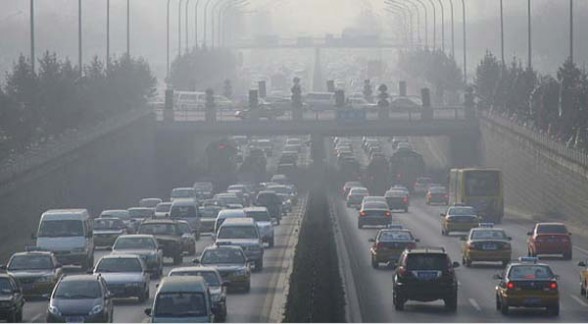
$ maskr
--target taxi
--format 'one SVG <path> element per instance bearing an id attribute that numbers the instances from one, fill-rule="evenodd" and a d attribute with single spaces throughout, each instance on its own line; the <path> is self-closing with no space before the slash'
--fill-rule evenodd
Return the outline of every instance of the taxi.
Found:
<path id="1" fill-rule="evenodd" d="M 459 206 L 455 205 L 448 208 L 447 212 L 439 214 L 442 218 L 441 225 L 442 227 L 441 232 L 443 236 L 448 235 L 452 232 L 469 232 L 473 228 L 478 227 L 481 219 L 477 216 L 476 211 L 474 207 L 468 206 Z"/>
<path id="2" fill-rule="evenodd" d="M 559 286 L 557 281 L 558 276 L 554 274 L 552 270 L 548 264 L 539 263 L 537 257 L 520 257 L 518 261 L 514 261 L 508 264 L 506 268 L 502 273 L 494 275 L 494 279 L 500 280 L 495 289 L 496 301 L 496 309 L 501 311 L 502 314 L 507 315 L 510 307 L 545 308 L 550 315 L 555 316 L 559 316 Z"/>
<path id="3" fill-rule="evenodd" d="M 388 228 L 379 230 L 374 238 L 368 240 L 373 244 L 370 248 L 371 262 L 372 267 L 376 269 L 378 268 L 380 263 L 387 263 L 391 261 L 396 261 L 405 249 L 411 249 L 416 248 L 416 243 L 419 242 L 419 239 L 414 238 L 411 232 L 400 225 L 390 225 Z"/>
<path id="4" fill-rule="evenodd" d="M 511 237 L 507 236 L 504 230 L 499 228 L 494 228 L 492 223 L 481 223 L 479 227 L 471 229 L 467 236 L 462 238 L 465 243 L 462 250 L 462 262 L 466 267 L 470 267 L 473 262 L 501 262 L 504 267 L 510 262 L 512 255 L 511 242 Z"/>
<path id="5" fill-rule="evenodd" d="M 19 252 L 12 255 L 6 266 L 0 266 L 0 268 L 6 271 L 19 281 L 24 296 L 35 296 L 48 297 L 63 274 L 62 266 L 61 266 L 52 252 L 46 251 L 29 251 L 25 252 Z"/>

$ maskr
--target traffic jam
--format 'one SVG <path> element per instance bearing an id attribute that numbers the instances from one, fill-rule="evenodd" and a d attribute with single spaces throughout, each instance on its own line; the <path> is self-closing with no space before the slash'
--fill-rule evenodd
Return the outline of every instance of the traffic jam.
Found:
<path id="1" fill-rule="evenodd" d="M 514 309 L 544 309 L 548 316 L 558 316 L 560 312 L 560 279 L 551 266 L 549 260 L 572 260 L 572 247 L 571 232 L 563 222 L 538 222 L 527 234 L 526 255 L 513 255 L 513 237 L 500 226 L 504 213 L 504 195 L 501 170 L 485 168 L 451 169 L 447 178 L 437 179 L 426 175 L 422 157 L 413 148 L 408 138 L 396 137 L 387 140 L 373 137 L 353 138 L 335 137 L 332 144 L 332 157 L 346 180 L 337 190 L 347 209 L 343 216 L 348 217 L 351 224 L 357 221 L 357 230 L 375 229 L 374 235 L 369 234 L 367 254 L 373 269 L 392 270 L 392 302 L 394 311 L 403 311 L 409 301 L 423 302 L 442 301 L 447 312 L 456 312 L 458 307 L 459 273 L 455 270 L 460 267 L 475 269 L 500 269 L 488 281 L 494 280 L 495 308 L 499 314 L 507 315 Z M 428 225 L 436 228 L 440 236 L 459 239 L 461 243 L 461 262 L 453 261 L 445 246 L 430 246 L 422 243 L 422 239 L 415 235 L 413 229 L 405 223 L 416 216 L 408 214 L 412 200 L 417 200 L 427 210 L 442 209 Z M 577 264 L 583 270 L 579 272 L 580 298 L 588 298 L 588 274 L 586 262 L 582 261 Z M 360 170 L 362 164 L 366 165 L 364 174 Z"/>
<path id="2" fill-rule="evenodd" d="M 232 184 L 220 190 L 210 181 L 196 181 L 193 186 L 172 188 L 168 200 L 150 197 L 142 199 L 134 206 L 124 209 L 107 209 L 94 218 L 86 209 L 53 209 L 45 211 L 40 217 L 37 231 L 32 236 L 36 244 L 13 254 L 0 269 L 0 315 L 9 322 L 21 322 L 29 301 L 47 300 L 46 309 L 35 319 L 46 322 L 113 322 L 118 300 L 127 300 L 144 306 L 144 321 L 159 322 L 225 322 L 230 315 L 227 306 L 233 293 L 246 294 L 250 292 L 253 276 L 264 271 L 264 253 L 275 246 L 275 231 L 284 217 L 288 217 L 302 202 L 296 187 L 286 174 L 272 174 L 265 172 L 267 157 L 273 154 L 278 162 L 271 168 L 287 172 L 306 162 L 305 138 L 288 137 L 281 153 L 268 139 L 256 139 L 236 136 L 230 140 L 238 150 L 239 165 L 253 160 L 263 171 L 259 181 L 245 181 Z M 201 249 L 196 248 L 205 236 L 210 238 L 212 243 Z"/>

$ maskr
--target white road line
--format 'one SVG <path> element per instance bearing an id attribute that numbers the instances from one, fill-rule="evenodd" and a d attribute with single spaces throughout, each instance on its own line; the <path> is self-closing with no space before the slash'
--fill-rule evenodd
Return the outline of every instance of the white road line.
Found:
<path id="1" fill-rule="evenodd" d="M 580 304 L 580 305 L 584 307 L 588 307 L 588 303 L 576 295 L 571 294 L 570 297 Z"/>
<path id="2" fill-rule="evenodd" d="M 477 303 L 475 299 L 471 298 L 468 299 L 468 300 L 472 306 L 473 307 L 479 312 L 483 311 L 482 310 L 478 303 Z"/>
<path id="3" fill-rule="evenodd" d="M 588 250 L 584 249 L 574 245 L 573 248 L 574 248 L 583 253 L 588 255 Z"/>
<path id="4" fill-rule="evenodd" d="M 458 279 L 458 284 L 457 282 L 459 288 L 460 285 L 461 287 L 461 283 Z"/>
<path id="5" fill-rule="evenodd" d="M 38 314 L 31 319 L 32 324 L 33 323 L 37 323 L 36 322 L 41 319 L 41 317 L 45 314 L 41 313 L 39 314 Z"/>

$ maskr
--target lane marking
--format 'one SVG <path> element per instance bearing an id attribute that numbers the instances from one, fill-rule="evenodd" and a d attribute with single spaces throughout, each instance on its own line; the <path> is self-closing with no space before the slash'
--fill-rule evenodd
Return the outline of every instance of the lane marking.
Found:
<path id="1" fill-rule="evenodd" d="M 573 249 L 574 248 L 581 252 L 585 254 L 588 254 L 588 250 L 585 249 L 577 246 L 575 245 L 573 245 Z"/>
<path id="2" fill-rule="evenodd" d="M 571 294 L 570 297 L 573 299 L 582 306 L 584 307 L 588 307 L 588 303 L 580 298 L 580 297 Z"/>
<path id="3" fill-rule="evenodd" d="M 36 322 L 41 319 L 41 317 L 45 314 L 41 313 L 39 314 L 38 314 L 31 319 L 32 324 L 33 323 L 37 323 Z"/>
<path id="4" fill-rule="evenodd" d="M 478 303 L 477 303 L 475 299 L 471 298 L 468 299 L 468 300 L 472 306 L 473 307 L 479 312 L 483 311 L 482 310 Z"/>

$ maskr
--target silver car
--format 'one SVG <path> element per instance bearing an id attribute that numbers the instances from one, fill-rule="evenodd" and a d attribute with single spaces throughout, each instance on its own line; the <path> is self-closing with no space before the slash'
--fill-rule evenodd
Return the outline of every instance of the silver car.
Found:
<path id="1" fill-rule="evenodd" d="M 150 278 L 145 265 L 140 256 L 129 254 L 116 254 L 102 257 L 98 262 L 94 270 L 94 274 L 100 274 L 105 281 L 110 292 L 116 297 L 128 298 L 129 297 L 137 297 L 140 303 L 149 299 L 149 290 Z"/>
<path id="2" fill-rule="evenodd" d="M 274 229 L 270 214 L 266 207 L 250 207 L 244 209 L 246 216 L 254 219 L 258 227 L 263 242 L 268 244 L 270 248 L 274 246 Z"/>
<path id="3" fill-rule="evenodd" d="M 144 263 L 148 272 L 150 272 L 153 276 L 158 277 L 162 275 L 163 271 L 163 253 L 158 244 L 157 241 L 153 235 L 139 234 L 135 234 L 131 235 L 122 235 L 118 237 L 113 246 L 111 255 L 125 255 L 132 254 L 140 256 Z"/>

